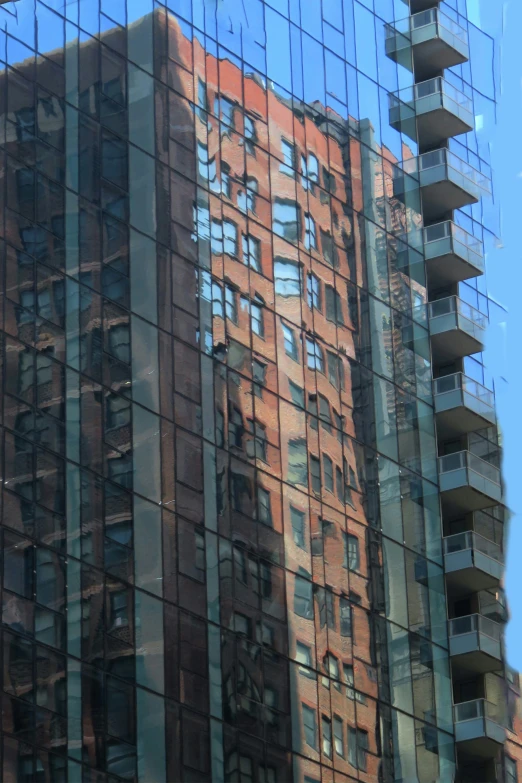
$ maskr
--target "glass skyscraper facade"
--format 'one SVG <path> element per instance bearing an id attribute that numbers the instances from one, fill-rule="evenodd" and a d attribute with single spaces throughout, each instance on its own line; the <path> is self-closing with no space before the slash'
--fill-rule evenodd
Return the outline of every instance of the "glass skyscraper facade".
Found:
<path id="1" fill-rule="evenodd" d="M 484 331 L 497 306 L 487 296 L 484 259 L 499 229 L 487 140 L 494 123 L 497 74 L 496 10 L 474 0 L 114 0 L 21 0 L 0 6 L 0 339 L 2 495 L 2 780 L 6 783 L 194 783 L 514 783 L 522 773 L 522 737 L 516 676 L 505 667 L 502 644 L 506 607 L 501 586 L 505 521 L 493 384 L 483 361 Z"/>

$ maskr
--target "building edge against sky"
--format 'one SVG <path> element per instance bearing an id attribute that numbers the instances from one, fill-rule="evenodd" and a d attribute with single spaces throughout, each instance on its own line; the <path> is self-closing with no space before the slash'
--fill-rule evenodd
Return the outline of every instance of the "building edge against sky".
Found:
<path id="1" fill-rule="evenodd" d="M 486 140 L 495 118 L 496 42 L 475 26 L 478 3 L 391 0 L 253 1 L 241 5 L 187 0 L 168 2 L 20 0 L 0 8 L 2 311 L 2 760 L 4 781 L 255 781 L 259 783 L 516 781 L 522 773 L 517 677 L 505 667 L 503 574 L 504 502 L 492 380 L 481 362 L 485 329 L 496 308 L 486 295 L 484 259 L 499 227 Z"/>

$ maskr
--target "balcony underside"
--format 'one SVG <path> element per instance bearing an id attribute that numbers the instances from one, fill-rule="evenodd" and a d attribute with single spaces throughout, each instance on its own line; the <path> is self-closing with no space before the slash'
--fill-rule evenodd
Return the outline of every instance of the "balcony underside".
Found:
<path id="1" fill-rule="evenodd" d="M 427 99 L 421 99 L 416 102 L 417 112 L 417 123 L 418 141 L 422 148 L 431 148 L 439 146 L 448 139 L 470 132 L 472 128 L 472 115 L 468 112 L 462 112 L 460 117 L 445 106 L 441 106 L 433 110 L 423 111 L 422 107 L 428 103 Z"/>
<path id="2" fill-rule="evenodd" d="M 446 173 L 444 166 L 436 167 L 421 172 L 420 179 L 423 213 L 425 224 L 431 223 L 443 218 L 453 211 L 472 204 L 478 203 L 480 194 L 466 178 L 457 172 Z"/>
<path id="3" fill-rule="evenodd" d="M 449 363 L 466 356 L 470 356 L 481 351 L 483 347 L 483 343 L 473 335 L 468 333 L 467 331 L 457 326 L 455 328 L 443 329 L 443 324 L 437 324 L 437 320 L 442 320 L 439 316 L 439 319 L 430 319 L 430 330 L 432 354 L 434 364 L 437 365 L 444 363 Z M 441 327 L 440 333 L 436 330 Z"/>
<path id="4" fill-rule="evenodd" d="M 440 481 L 441 500 L 443 512 L 447 514 L 449 518 L 453 518 L 457 515 L 492 507 L 502 502 L 502 489 L 498 484 L 471 470 L 463 468 L 449 472 L 440 474 Z"/>
<path id="5" fill-rule="evenodd" d="M 493 426 L 496 420 L 493 411 L 477 410 L 471 406 L 480 407 L 480 401 L 474 402 L 473 397 L 460 390 L 449 393 L 435 396 L 434 400 L 435 404 L 436 422 L 437 432 L 439 439 L 447 439 L 452 436 L 462 435 Z"/>
<path id="6" fill-rule="evenodd" d="M 497 671 L 502 668 L 502 655 L 500 642 L 481 633 L 475 631 L 449 638 L 449 646 L 452 663 L 452 671 L 454 678 L 459 678 L 468 674 L 483 674 Z"/>
<path id="7" fill-rule="evenodd" d="M 461 551 L 446 553 L 444 559 L 446 579 L 447 586 L 453 593 L 464 594 L 476 593 L 498 587 L 502 578 L 504 568 L 502 563 L 489 557 L 478 551 L 469 549 Z"/>
<path id="8" fill-rule="evenodd" d="M 421 11 L 436 7 L 438 6 L 438 0 L 411 0 L 410 5 L 410 12 L 412 15 Z"/>
<path id="9" fill-rule="evenodd" d="M 467 258 L 460 254 L 450 250 L 446 253 L 429 258 L 429 248 L 427 245 L 426 250 L 426 263 L 428 282 L 429 287 L 438 287 L 442 285 L 447 285 L 460 282 L 477 277 L 483 274 L 483 268 L 470 262 Z"/>
<path id="10" fill-rule="evenodd" d="M 506 738 L 506 733 L 504 728 L 491 720 L 480 718 L 455 724 L 455 738 L 460 750 L 471 756 L 479 757 L 484 759 L 494 757 L 504 743 Z"/>
<path id="11" fill-rule="evenodd" d="M 435 72 L 462 64 L 469 59 L 469 47 L 461 42 L 459 48 L 455 48 L 442 36 L 430 34 L 430 30 L 436 30 L 436 24 L 431 24 L 423 28 L 412 31 L 412 37 L 413 57 L 416 81 L 421 81 Z"/>

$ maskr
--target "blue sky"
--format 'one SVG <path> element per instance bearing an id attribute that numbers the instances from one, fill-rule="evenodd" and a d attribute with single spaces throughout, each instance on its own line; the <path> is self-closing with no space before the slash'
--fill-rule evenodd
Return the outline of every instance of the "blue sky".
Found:
<path id="1" fill-rule="evenodd" d="M 491 141 L 494 181 L 501 208 L 501 246 L 488 256 L 488 286 L 491 294 L 508 308 L 507 324 L 498 325 L 490 330 L 487 345 L 488 364 L 496 377 L 506 377 L 508 384 L 497 383 L 497 402 L 505 449 L 504 466 L 508 503 L 513 512 L 509 538 L 506 583 L 512 619 L 508 626 L 506 639 L 508 660 L 515 669 L 522 672 L 522 476 L 519 472 L 522 452 L 522 229 L 522 59 L 520 55 L 520 31 L 522 27 L 522 3 L 518 0 L 505 0 L 502 44 L 502 73 L 497 130 Z"/>

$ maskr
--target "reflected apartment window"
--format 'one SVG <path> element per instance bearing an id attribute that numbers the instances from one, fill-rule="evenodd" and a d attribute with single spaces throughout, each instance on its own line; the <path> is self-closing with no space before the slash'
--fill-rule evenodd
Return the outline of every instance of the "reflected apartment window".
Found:
<path id="1" fill-rule="evenodd" d="M 291 505 L 290 506 L 290 512 L 293 540 L 298 547 L 305 549 L 305 513 Z"/>
<path id="2" fill-rule="evenodd" d="M 309 369 L 315 369 L 324 374 L 324 356 L 322 347 L 313 339 L 306 337 L 307 365 Z"/>
<path id="3" fill-rule="evenodd" d="M 310 475 L 311 485 L 312 491 L 318 495 L 320 495 L 321 491 L 321 469 L 320 462 L 319 458 L 312 455 L 310 455 Z"/>
<path id="4" fill-rule="evenodd" d="M 360 566 L 359 545 L 359 540 L 355 535 L 344 533 L 344 546 L 345 550 L 344 555 L 344 561 L 343 566 L 353 571 L 358 571 Z"/>
<path id="5" fill-rule="evenodd" d="M 321 294 L 321 283 L 318 277 L 314 273 L 309 273 L 307 280 L 307 302 L 310 309 L 317 309 L 318 311 L 322 311 Z"/>
<path id="6" fill-rule="evenodd" d="M 245 114 L 244 119 L 245 151 L 250 155 L 255 156 L 255 148 L 254 144 L 257 139 L 257 135 L 255 126 L 255 122 L 249 115 Z"/>
<path id="7" fill-rule="evenodd" d="M 344 725 L 342 719 L 338 716 L 334 714 L 333 724 L 334 722 L 334 746 L 336 754 L 344 758 Z"/>
<path id="8" fill-rule="evenodd" d="M 258 497 L 258 519 L 264 524 L 272 527 L 272 516 L 271 507 L 270 492 L 262 487 L 257 487 Z"/>
<path id="9" fill-rule="evenodd" d="M 327 454 L 323 454 L 324 485 L 326 490 L 332 493 L 334 492 L 334 476 L 333 463 L 331 459 Z"/>
<path id="10" fill-rule="evenodd" d="M 256 302 L 250 302 L 251 315 L 250 313 L 251 321 L 251 326 L 252 332 L 260 337 L 264 337 L 264 321 L 263 306 L 255 303 Z"/>
<path id="11" fill-rule="evenodd" d="M 331 758 L 332 756 L 332 735 L 331 720 L 322 715 L 322 749 L 323 753 L 326 757 Z"/>
<path id="12" fill-rule="evenodd" d="M 292 200 L 276 198 L 273 207 L 273 230 L 275 234 L 295 244 L 297 243 L 299 236 L 299 219 L 298 206 L 296 202 Z"/>
<path id="13" fill-rule="evenodd" d="M 291 260 L 279 258 L 274 260 L 274 271 L 275 293 L 280 296 L 285 297 L 300 296 L 301 292 L 301 275 L 299 263 Z"/>
<path id="14" fill-rule="evenodd" d="M 313 586 L 311 582 L 298 575 L 295 576 L 294 597 L 294 611 L 296 615 L 306 619 L 313 619 L 313 602 L 312 598 L 313 594 Z"/>
<path id="15" fill-rule="evenodd" d="M 293 485 L 301 485 L 306 487 L 308 483 L 307 461 L 306 442 L 306 438 L 289 439 L 288 446 L 288 460 L 287 481 Z"/>
<path id="16" fill-rule="evenodd" d="M 302 642 L 298 641 L 296 643 L 296 661 L 302 666 L 307 668 L 304 671 L 300 668 L 300 672 L 306 676 L 310 676 L 314 672 L 311 672 L 312 668 L 312 659 L 311 648 Z"/>
<path id="17" fill-rule="evenodd" d="M 289 380 L 289 384 L 290 394 L 293 404 L 300 408 L 304 409 L 305 404 L 304 399 L 304 389 L 293 382 L 294 381 Z"/>
<path id="18" fill-rule="evenodd" d="M 302 711 L 304 735 L 306 744 L 317 750 L 317 735 L 316 714 L 316 710 L 311 708 L 303 702 L 302 704 Z"/>
<path id="19" fill-rule="evenodd" d="M 367 767 L 368 733 L 360 729 L 349 727 L 349 760 L 350 764 L 361 771 L 366 772 Z"/>
<path id="20" fill-rule="evenodd" d="M 295 145 L 285 139 L 281 139 L 281 143 L 284 162 L 280 163 L 279 171 L 291 177 L 295 177 Z"/>
<path id="21" fill-rule="evenodd" d="M 288 326 L 286 324 L 282 324 L 282 327 L 284 342 L 285 353 L 289 356 L 295 361 L 298 362 L 298 355 L 296 338 L 293 330 Z"/>
<path id="22" fill-rule="evenodd" d="M 225 219 L 223 221 L 223 247 L 225 253 L 232 256 L 236 256 L 238 251 L 237 242 L 238 239 L 237 234 L 237 226 L 233 221 Z"/>
<path id="23" fill-rule="evenodd" d="M 516 761 L 505 755 L 505 763 L 506 783 L 518 783 L 517 766 Z"/>
<path id="24" fill-rule="evenodd" d="M 340 600 L 340 632 L 342 637 L 352 637 L 352 608 L 347 598 L 341 597 Z"/>
<path id="25" fill-rule="evenodd" d="M 304 244 L 306 249 L 317 249 L 316 225 L 314 220 L 312 216 L 308 214 L 305 214 L 305 233 Z"/>
<path id="26" fill-rule="evenodd" d="M 231 286 L 227 285 L 225 287 L 225 309 L 226 315 L 234 324 L 238 324 L 237 296 L 236 292 Z"/>
<path id="27" fill-rule="evenodd" d="M 246 264 L 256 271 L 261 273 L 261 245 L 260 240 L 249 234 L 247 235 L 243 235 L 242 239 L 243 261 Z"/>

